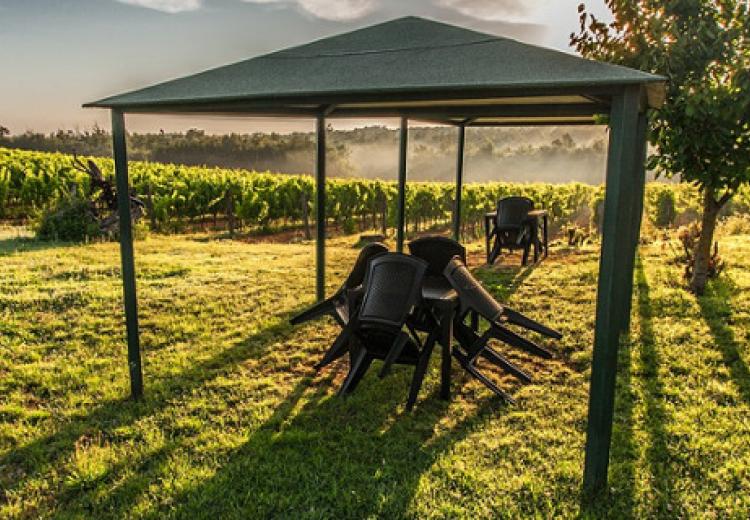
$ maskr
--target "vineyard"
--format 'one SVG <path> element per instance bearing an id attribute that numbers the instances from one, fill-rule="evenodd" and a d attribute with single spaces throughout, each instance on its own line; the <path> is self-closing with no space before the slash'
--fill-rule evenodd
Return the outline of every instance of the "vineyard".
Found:
<path id="1" fill-rule="evenodd" d="M 233 227 L 249 230 L 299 226 L 309 230 L 314 213 L 314 178 L 309 175 L 290 175 L 235 169 L 208 168 L 144 162 L 130 162 L 130 179 L 135 192 L 146 202 L 150 227 L 163 232 L 181 231 L 190 226 L 231 222 Z M 88 175 L 75 169 L 72 155 L 24 151 L 0 148 L 0 219 L 30 219 L 70 194 L 89 194 Z M 463 233 L 474 236 L 480 232 L 484 213 L 492 209 L 497 199 L 510 195 L 527 195 L 549 211 L 554 229 L 570 223 L 586 226 L 597 223 L 603 187 L 577 183 L 559 184 L 493 182 L 464 185 L 462 201 Z M 327 216 L 346 232 L 392 227 L 395 223 L 397 190 L 395 182 L 359 179 L 330 179 L 327 183 Z M 410 182 L 407 186 L 406 218 L 408 231 L 420 231 L 447 224 L 450 220 L 455 190 L 453 184 L 434 182 Z M 683 184 L 649 183 L 646 195 L 646 215 L 657 226 L 671 226 L 682 219 L 695 219 L 699 206 L 696 189 Z M 726 208 L 725 212 L 747 212 L 750 208 L 750 190 L 745 190 Z M 113 162 L 108 159 L 95 159 L 105 175 L 113 175 Z"/>

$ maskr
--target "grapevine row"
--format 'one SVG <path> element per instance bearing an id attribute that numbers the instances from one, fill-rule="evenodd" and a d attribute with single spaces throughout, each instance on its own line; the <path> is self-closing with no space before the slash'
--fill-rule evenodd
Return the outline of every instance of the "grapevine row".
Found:
<path id="1" fill-rule="evenodd" d="M 266 228 L 282 225 L 297 225 L 312 219 L 315 187 L 313 176 L 276 174 L 236 169 L 208 168 L 156 163 L 130 162 L 130 182 L 139 196 L 147 200 L 152 225 L 162 230 L 178 230 L 187 223 L 223 218 L 230 212 L 243 225 Z M 89 194 L 88 177 L 74 168 L 72 155 L 14 150 L 0 148 L 0 218 L 29 218 L 73 192 Z M 462 196 L 463 230 L 469 233 L 479 233 L 484 213 L 492 208 L 497 200 L 508 195 L 527 195 L 549 211 L 553 224 L 560 225 L 579 218 L 602 199 L 602 187 L 577 183 L 559 184 L 493 182 L 465 185 Z M 327 216 L 346 230 L 392 227 L 394 223 L 397 191 L 395 182 L 363 179 L 329 179 L 327 183 Z M 409 230 L 418 230 L 449 222 L 454 198 L 454 187 L 451 183 L 415 182 L 407 185 L 406 219 Z M 690 186 L 650 183 L 647 190 L 646 212 L 654 215 L 665 190 L 670 190 L 679 210 L 699 208 L 696 190 Z M 105 176 L 114 174 L 112 160 L 96 159 Z M 734 204 L 750 206 L 750 193 L 742 192 Z"/>

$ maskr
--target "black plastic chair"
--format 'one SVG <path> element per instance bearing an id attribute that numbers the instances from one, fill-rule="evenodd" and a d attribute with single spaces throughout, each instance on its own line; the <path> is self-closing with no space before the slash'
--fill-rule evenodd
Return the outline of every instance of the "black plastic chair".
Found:
<path id="1" fill-rule="evenodd" d="M 429 276 L 443 277 L 443 272 L 450 261 L 456 256 L 460 257 L 463 262 L 466 263 L 466 249 L 458 242 L 450 238 L 441 236 L 428 236 L 416 239 L 408 243 L 408 247 L 410 254 L 421 259 L 428 263 L 427 274 Z"/>
<path id="2" fill-rule="evenodd" d="M 436 330 L 423 346 L 418 338 L 404 330 L 407 319 L 417 304 L 421 296 L 422 283 L 427 266 L 423 260 L 397 253 L 390 253 L 373 259 L 369 264 L 363 285 L 364 289 L 361 304 L 351 320 L 342 331 L 317 367 L 321 368 L 349 351 L 351 355 L 351 366 L 338 394 L 343 395 L 353 392 L 374 360 L 379 358 L 385 362 L 379 376 L 385 376 L 393 364 L 415 365 L 407 406 L 408 411 L 413 407 L 437 336 Z"/>
<path id="3" fill-rule="evenodd" d="M 349 275 L 337 291 L 330 297 L 314 305 L 290 319 L 291 324 L 296 325 L 327 315 L 333 317 L 342 327 L 346 325 L 353 310 L 357 291 L 363 283 L 368 263 L 371 259 L 388 252 L 388 248 L 380 243 L 370 243 L 362 248 Z"/>
<path id="4" fill-rule="evenodd" d="M 496 260 L 504 247 L 510 251 L 523 249 L 522 265 L 527 265 L 530 248 L 534 246 L 534 262 L 537 262 L 541 244 L 538 231 L 538 223 L 536 217 L 529 217 L 528 213 L 534 209 L 534 202 L 529 198 L 517 196 L 502 198 L 497 204 L 497 210 L 493 226 L 486 239 L 488 246 L 494 238 L 494 241 L 488 255 L 488 262 L 491 266 Z"/>
<path id="5" fill-rule="evenodd" d="M 458 242 L 448 237 L 435 235 L 418 238 L 407 244 L 410 254 L 427 262 L 426 277 L 437 278 L 446 281 L 443 272 L 448 264 L 454 257 L 458 257 L 466 264 L 466 248 Z M 418 331 L 431 332 L 437 324 L 426 309 L 417 309 L 416 313 L 410 318 L 406 325 Z"/>
<path id="6" fill-rule="evenodd" d="M 544 358 L 552 358 L 552 353 L 543 347 L 519 335 L 507 328 L 508 324 L 516 325 L 558 340 L 563 336 L 558 332 L 543 325 L 513 310 L 498 303 L 471 273 L 459 258 L 453 258 L 444 271 L 445 276 L 459 295 L 460 308 L 454 321 L 454 334 L 461 348 L 454 349 L 453 354 L 465 370 L 484 384 L 495 393 L 512 403 L 513 399 L 477 369 L 476 362 L 480 356 L 524 382 L 531 382 L 531 376 L 515 365 L 489 346 L 489 340 L 494 338 L 508 344 Z M 466 317 L 473 312 L 482 317 L 489 325 L 485 333 L 479 334 L 474 326 L 465 325 Z"/>

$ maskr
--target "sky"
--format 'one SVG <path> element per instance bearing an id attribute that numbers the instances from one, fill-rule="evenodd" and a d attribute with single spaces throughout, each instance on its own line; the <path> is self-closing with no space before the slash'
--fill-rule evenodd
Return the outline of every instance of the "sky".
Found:
<path id="1" fill-rule="evenodd" d="M 80 108 L 83 103 L 291 46 L 406 15 L 417 15 L 569 52 L 568 36 L 578 28 L 577 0 L 0 0 L 0 124 L 15 134 L 29 130 L 47 132 L 61 128 L 86 130 L 96 124 L 109 129 L 109 114 L 105 110 Z M 179 131 L 195 127 L 212 133 L 268 131 L 284 132 L 313 129 L 310 121 L 181 117 L 128 115 L 127 127 L 132 132 Z M 587 6 L 605 19 L 607 13 L 603 0 L 588 0 Z M 344 121 L 336 124 L 339 128 L 353 127 L 367 122 Z"/>

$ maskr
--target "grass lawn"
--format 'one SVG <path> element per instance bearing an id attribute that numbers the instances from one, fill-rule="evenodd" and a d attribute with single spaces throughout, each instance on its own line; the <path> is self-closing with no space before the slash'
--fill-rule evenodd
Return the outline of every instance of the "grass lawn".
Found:
<path id="1" fill-rule="evenodd" d="M 0 517 L 305 518 L 420 517 L 467 518 L 579 516 L 749 518 L 750 508 L 750 236 L 721 239 L 729 269 L 700 300 L 682 290 L 679 269 L 667 261 L 673 254 L 661 242 L 642 247 L 637 275 L 632 334 L 621 350 L 610 489 L 591 509 L 581 510 L 580 495 L 597 264 L 596 250 L 557 251 L 534 269 L 477 267 L 478 275 L 495 295 L 566 334 L 556 346 L 559 358 L 545 364 L 513 352 L 512 357 L 536 374 L 535 384 L 524 386 L 502 379 L 519 404 L 509 407 L 454 369 L 453 399 L 446 403 L 437 397 L 439 355 L 435 357 L 415 412 L 402 411 L 411 369 L 398 366 L 391 377 L 380 381 L 373 369 L 350 399 L 333 396 L 345 370 L 341 362 L 317 374 L 310 367 L 335 335 L 334 325 L 320 322 L 292 329 L 286 318 L 313 301 L 313 248 L 309 245 L 249 244 L 194 236 L 149 238 L 136 243 L 146 400 L 129 402 L 117 244 L 39 244 L 6 230 L 0 238 Z M 350 265 L 357 252 L 343 239 L 333 242 L 329 253 L 331 290 Z M 481 265 L 481 246 L 476 243 L 470 264 Z"/>

